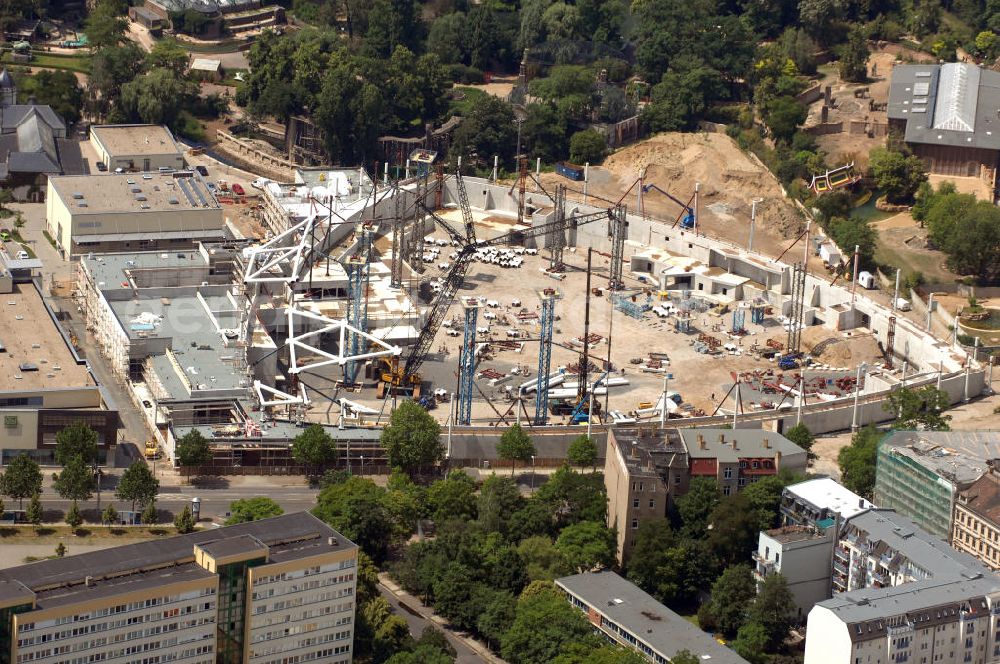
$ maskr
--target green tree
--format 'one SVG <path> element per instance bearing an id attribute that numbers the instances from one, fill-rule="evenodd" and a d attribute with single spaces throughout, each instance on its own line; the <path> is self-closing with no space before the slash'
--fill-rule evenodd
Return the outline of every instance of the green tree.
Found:
<path id="1" fill-rule="evenodd" d="M 581 572 L 600 567 L 609 567 L 614 564 L 615 554 L 615 537 L 614 532 L 602 523 L 585 521 L 564 528 L 555 542 L 555 547 L 561 554 L 570 568 Z"/>
<path id="2" fill-rule="evenodd" d="M 90 499 L 96 486 L 96 480 L 92 469 L 86 464 L 81 456 L 73 456 L 68 462 L 64 464 L 62 472 L 53 474 L 53 486 L 60 497 L 67 500 L 77 501 Z"/>
<path id="3" fill-rule="evenodd" d="M 728 566 L 713 585 L 709 605 L 709 611 L 713 617 L 718 629 L 730 638 L 736 635 L 741 626 L 747 621 L 748 608 L 756 595 L 756 586 L 749 566 L 742 564 Z"/>
<path id="4" fill-rule="evenodd" d="M 588 466 L 593 467 L 596 463 L 598 456 L 597 446 L 594 440 L 585 434 L 582 434 L 574 439 L 570 444 L 567 451 L 567 460 L 572 464 L 583 467 Z"/>
<path id="5" fill-rule="evenodd" d="M 671 664 L 700 664 L 701 660 L 687 649 L 682 649 L 676 653 L 670 660 Z"/>
<path id="6" fill-rule="evenodd" d="M 976 36 L 975 41 L 976 52 L 979 56 L 986 59 L 992 59 L 996 57 L 998 42 L 997 34 L 991 30 L 980 31 Z"/>
<path id="7" fill-rule="evenodd" d="M 777 142 L 788 143 L 807 117 L 807 109 L 792 96 L 778 96 L 767 103 L 763 110 L 763 116 L 766 124 Z"/>
<path id="8" fill-rule="evenodd" d="M 277 502 L 270 498 L 261 496 L 233 501 L 230 506 L 230 517 L 226 520 L 225 525 L 232 525 L 275 517 L 284 514 L 284 510 Z"/>
<path id="9" fill-rule="evenodd" d="M 177 440 L 175 451 L 178 464 L 183 467 L 200 466 L 210 464 L 214 458 L 210 441 L 195 428 Z"/>
<path id="10" fill-rule="evenodd" d="M 145 52 L 135 43 L 129 42 L 119 46 L 103 47 L 96 50 L 92 57 L 90 72 L 87 84 L 87 105 L 93 114 L 104 121 L 125 122 L 127 117 L 121 106 L 121 93 L 123 86 L 133 80 L 143 72 L 145 65 Z"/>
<path id="11" fill-rule="evenodd" d="M 701 59 L 693 57 L 683 57 L 678 59 L 651 90 L 651 103 L 643 110 L 643 118 L 653 131 L 666 131 L 693 130 L 709 108 L 726 94 L 726 85 L 719 72 L 705 64 Z"/>
<path id="12" fill-rule="evenodd" d="M 405 620 L 397 615 L 389 615 L 376 630 L 373 642 L 374 661 L 385 661 L 393 654 L 407 648 L 412 640 L 409 633 L 409 628 Z"/>
<path id="13" fill-rule="evenodd" d="M 834 219 L 830 224 L 829 228 L 831 237 L 846 256 L 852 256 L 856 245 L 858 249 L 860 267 L 865 268 L 873 267 L 878 235 L 867 220 L 855 217 L 849 217 L 844 219 Z"/>
<path id="14" fill-rule="evenodd" d="M 926 212 L 926 221 L 929 243 L 947 253 L 949 268 L 961 274 L 969 274 L 987 281 L 995 276 L 1000 265 L 1000 211 L 986 201 L 977 201 L 970 194 L 944 193 L 939 192 L 933 196 Z"/>
<path id="15" fill-rule="evenodd" d="M 427 500 L 433 519 L 440 523 L 450 519 L 456 519 L 467 521 L 476 518 L 476 511 L 475 482 L 464 472 L 460 470 L 452 470 L 445 479 L 432 483 L 427 492 Z"/>
<path id="16" fill-rule="evenodd" d="M 79 509 L 77 501 L 74 499 L 71 505 L 65 516 L 65 523 L 75 530 L 83 523 L 83 518 L 80 510 Z"/>
<path id="17" fill-rule="evenodd" d="M 499 156 L 502 165 L 508 169 L 513 165 L 516 146 L 516 128 L 513 110 L 508 103 L 492 95 L 484 95 L 473 100 L 470 111 L 461 124 L 455 131 L 452 153 L 467 157 L 465 164 L 485 166 L 491 162 L 494 155 Z"/>
<path id="18" fill-rule="evenodd" d="M 919 157 L 884 148 L 874 148 L 870 154 L 870 169 L 877 186 L 886 192 L 886 197 L 890 202 L 899 203 L 907 203 L 912 201 L 915 193 L 921 184 L 927 180 L 927 176 L 923 162 Z"/>
<path id="19" fill-rule="evenodd" d="M 176 39 L 170 38 L 164 38 L 156 42 L 146 58 L 148 65 L 150 69 L 162 68 L 172 71 L 177 77 L 183 77 L 188 67 L 189 55 Z"/>
<path id="20" fill-rule="evenodd" d="M 34 96 L 38 104 L 52 106 L 53 110 L 67 122 L 75 124 L 80 118 L 80 113 L 84 105 L 84 94 L 74 72 L 68 71 L 40 70 L 29 76 L 18 77 L 18 94 L 23 98 L 27 96 Z"/>
<path id="21" fill-rule="evenodd" d="M 179 534 L 185 534 L 193 532 L 196 526 L 196 523 L 190 507 L 186 504 L 182 511 L 174 518 L 174 524 L 176 529 Z"/>
<path id="22" fill-rule="evenodd" d="M 121 91 L 121 106 L 129 120 L 152 124 L 164 124 L 176 128 L 183 110 L 195 101 L 199 89 L 196 83 L 179 78 L 171 69 L 157 68 L 149 71 L 146 75 L 134 79 L 123 85 Z"/>
<path id="23" fill-rule="evenodd" d="M 593 129 L 587 129 L 573 134 L 570 139 L 570 159 L 576 163 L 599 163 L 607 152 L 606 140 L 603 134 Z"/>
<path id="24" fill-rule="evenodd" d="M 696 477 L 691 480 L 688 492 L 676 499 L 675 503 L 682 522 L 682 531 L 685 536 L 699 538 L 704 536 L 711 515 L 720 501 L 721 497 L 714 479 L 703 477 Z"/>
<path id="25" fill-rule="evenodd" d="M 743 492 L 723 498 L 710 517 L 711 527 L 707 540 L 712 550 L 723 564 L 731 565 L 748 558 L 756 546 L 760 523 L 760 516 L 753 508 L 747 496 Z"/>
<path id="26" fill-rule="evenodd" d="M 98 434 L 82 422 L 77 422 L 64 428 L 56 434 L 56 442 L 55 457 L 58 464 L 66 466 L 73 457 L 80 457 L 85 464 L 92 464 L 97 460 L 98 450 Z"/>
<path id="27" fill-rule="evenodd" d="M 342 482 L 326 486 L 319 494 L 313 513 L 336 530 L 354 542 L 378 564 L 385 558 L 393 536 L 393 524 L 384 503 L 385 490 L 370 480 L 352 476 Z"/>
<path id="28" fill-rule="evenodd" d="M 732 644 L 733 649 L 742 657 L 752 664 L 765 664 L 768 660 L 767 653 L 768 635 L 767 630 L 764 626 L 757 623 L 748 623 L 740 627 L 735 639 Z"/>
<path id="29" fill-rule="evenodd" d="M 567 644 L 594 638 L 591 634 L 592 628 L 581 613 L 575 609 L 549 584 L 534 582 L 524 591 L 518 601 L 515 611 L 515 617 L 510 628 L 502 637 L 501 654 L 503 658 L 515 664 L 548 664 L 554 660 Z"/>
<path id="30" fill-rule="evenodd" d="M 510 517 L 522 506 L 523 500 L 515 482 L 510 478 L 498 476 L 494 472 L 485 481 L 480 490 L 477 509 L 479 523 L 486 533 L 494 532 L 505 534 L 509 532 Z"/>
<path id="31" fill-rule="evenodd" d="M 84 29 L 91 47 L 97 49 L 110 46 L 116 46 L 124 41 L 127 24 L 124 15 L 127 9 L 119 0 L 97 0 L 90 12 L 84 24 Z"/>
<path id="32" fill-rule="evenodd" d="M 779 508 L 781 496 L 786 487 L 805 478 L 794 474 L 787 470 L 783 470 L 777 475 L 762 478 L 746 487 L 741 493 L 747 500 L 751 509 L 757 514 L 757 530 L 766 530 L 780 526 L 781 517 Z"/>
<path id="33" fill-rule="evenodd" d="M 760 587 L 756 598 L 750 607 L 748 618 L 750 624 L 756 624 L 763 627 L 767 635 L 767 652 L 773 652 L 780 648 L 787 637 L 791 626 L 791 617 L 794 605 L 794 601 L 784 576 L 780 574 L 769 574 L 764 580 Z"/>
<path id="34" fill-rule="evenodd" d="M 419 18 L 414 0 L 375 0 L 369 18 L 368 29 L 365 36 L 364 47 L 366 54 L 373 58 L 389 57 L 396 45 L 411 47 L 416 45 L 421 36 Z"/>
<path id="35" fill-rule="evenodd" d="M 480 601 L 484 594 L 481 590 L 482 586 L 475 580 L 474 571 L 459 563 L 454 563 L 448 566 L 440 580 L 434 584 L 435 610 L 448 619 L 450 623 L 462 630 L 474 630 L 478 619 L 484 607 Z"/>
<path id="36" fill-rule="evenodd" d="M 476 628 L 485 639 L 489 647 L 499 650 L 502 639 L 509 629 L 515 618 L 516 612 L 517 600 L 510 592 L 494 592 L 490 597 L 476 623 Z"/>
<path id="37" fill-rule="evenodd" d="M 884 406 L 885 410 L 896 415 L 895 428 L 900 429 L 928 430 L 933 431 L 946 431 L 950 429 L 948 422 L 953 418 L 942 413 L 951 405 L 947 393 L 929 385 L 918 389 L 904 388 L 893 390 Z"/>
<path id="38" fill-rule="evenodd" d="M 293 439 L 292 452 L 294 459 L 300 464 L 320 470 L 336 458 L 336 447 L 332 439 L 321 425 L 313 424 Z"/>
<path id="39" fill-rule="evenodd" d="M 37 526 L 41 524 L 43 519 L 43 511 L 39 495 L 36 493 L 31 498 L 26 514 L 27 521 L 33 525 Z"/>
<path id="40" fill-rule="evenodd" d="M 158 521 L 158 512 L 156 507 L 155 500 L 150 500 L 145 506 L 140 516 L 141 522 L 146 525 L 155 525 Z"/>
<path id="41" fill-rule="evenodd" d="M 533 499 L 545 509 L 547 520 L 559 529 L 571 524 L 586 521 L 606 522 L 607 512 L 607 496 L 602 473 L 581 474 L 568 466 L 563 466 L 550 476 L 548 480 L 536 491 Z"/>
<path id="42" fill-rule="evenodd" d="M 839 66 L 840 78 L 846 81 L 861 83 L 867 81 L 867 62 L 869 55 L 869 51 L 865 29 L 861 26 L 856 26 L 849 33 L 847 43 L 841 48 Z"/>
<path id="43" fill-rule="evenodd" d="M 784 435 L 790 441 L 807 452 L 809 458 L 817 458 L 811 451 L 813 445 L 815 441 L 815 437 L 804 423 L 800 423 L 787 430 Z"/>
<path id="44" fill-rule="evenodd" d="M 562 553 L 548 536 L 535 535 L 524 539 L 518 545 L 517 550 L 525 564 L 526 573 L 531 581 L 542 580 L 550 581 L 567 574 L 571 571 Z"/>
<path id="45" fill-rule="evenodd" d="M 568 155 L 567 126 L 567 118 L 557 108 L 555 103 L 540 101 L 526 105 L 526 116 L 521 128 L 522 138 L 522 148 L 527 154 L 529 158 L 541 158 L 543 162 L 550 163 L 563 159 Z"/>
<path id="46" fill-rule="evenodd" d="M 109 503 L 101 515 L 102 523 L 108 527 L 117 523 L 119 519 L 119 515 L 113 504 Z"/>
<path id="47" fill-rule="evenodd" d="M 444 454 L 444 446 L 440 439 L 440 426 L 428 412 L 414 401 L 403 401 L 391 415 L 389 425 L 382 430 L 381 443 L 386 452 L 390 466 L 398 467 L 411 474 L 423 467 L 432 466 L 440 461 Z"/>
<path id="48" fill-rule="evenodd" d="M 144 506 L 156 498 L 160 483 L 153 475 L 146 463 L 142 459 L 134 462 L 122 473 L 115 491 L 116 496 L 119 500 L 131 501 L 133 511 L 135 511 L 137 502 L 140 506 Z"/>
<path id="49" fill-rule="evenodd" d="M 858 495 L 869 497 L 873 494 L 876 475 L 876 465 L 878 445 L 882 435 L 873 425 L 869 425 L 852 434 L 851 444 L 841 449 L 838 455 L 838 463 L 841 475 L 841 481 L 844 486 Z"/>
<path id="50" fill-rule="evenodd" d="M 635 532 L 635 539 L 626 568 L 628 579 L 651 594 L 657 595 L 656 589 L 660 578 L 659 569 L 666 553 L 676 542 L 676 537 L 667 520 L 660 518 L 641 519 L 638 528 Z"/>
<path id="51" fill-rule="evenodd" d="M 523 430 L 519 424 L 514 424 L 502 434 L 496 446 L 496 450 L 499 458 L 511 462 L 511 476 L 513 476 L 515 467 L 515 460 L 527 464 L 535 454 L 536 450 L 528 434 Z"/>
<path id="52" fill-rule="evenodd" d="M 430 28 L 428 36 L 428 48 L 439 57 L 442 63 L 461 63 L 466 61 L 466 44 L 468 25 L 466 13 L 461 12 L 451 12 L 435 19 Z"/>
<path id="53" fill-rule="evenodd" d="M 41 492 L 42 486 L 42 475 L 39 464 L 22 452 L 9 462 L 6 472 L 0 478 L 0 493 L 13 499 L 18 500 L 19 508 L 23 508 L 23 499 L 31 497 Z"/>

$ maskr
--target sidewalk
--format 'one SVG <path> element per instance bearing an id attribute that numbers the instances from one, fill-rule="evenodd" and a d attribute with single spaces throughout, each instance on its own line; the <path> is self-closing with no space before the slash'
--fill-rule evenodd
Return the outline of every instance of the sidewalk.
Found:
<path id="1" fill-rule="evenodd" d="M 416 613 L 422 618 L 437 625 L 440 629 L 461 642 L 475 653 L 483 661 L 495 664 L 506 664 L 506 662 L 491 652 L 482 642 L 451 629 L 445 619 L 435 614 L 431 608 L 424 605 L 418 598 L 414 597 L 401 588 L 391 579 L 387 573 L 378 573 L 379 585 L 393 595 L 398 601 L 406 600 L 406 608 Z"/>

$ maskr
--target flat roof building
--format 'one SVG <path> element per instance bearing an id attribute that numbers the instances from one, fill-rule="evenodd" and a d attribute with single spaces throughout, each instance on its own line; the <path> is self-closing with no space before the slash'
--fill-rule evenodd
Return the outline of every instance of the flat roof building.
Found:
<path id="1" fill-rule="evenodd" d="M 84 422 L 98 433 L 101 460 L 115 443 L 118 425 L 118 414 L 110 395 L 91 375 L 84 360 L 74 350 L 69 339 L 33 283 L 14 283 L 11 292 L 3 294 L 0 306 L 0 429 L 0 461 L 5 464 L 15 456 L 24 452 L 41 463 L 54 462 L 55 435 L 64 427 L 78 421 Z"/>
<path id="2" fill-rule="evenodd" d="M 826 527 L 836 521 L 838 514 L 841 521 L 845 520 L 873 507 L 873 503 L 862 498 L 831 478 L 818 478 L 790 485 L 783 490 L 780 506 L 783 524 Z"/>
<path id="3" fill-rule="evenodd" d="M 352 659 L 358 547 L 306 511 L 253 522 L 44 561 L 0 571 L 0 663 L 36 661 L 55 655 L 57 661 L 104 661 L 141 652 L 146 661 L 182 661 L 197 664 L 233 662 L 268 664 L 284 661 L 281 653 L 296 652 L 297 661 L 348 664 Z M 67 623 L 87 627 L 66 629 Z"/>
<path id="4" fill-rule="evenodd" d="M 93 125 L 90 129 L 90 142 L 99 158 L 111 173 L 120 168 L 124 171 L 155 171 L 161 168 L 184 169 L 184 160 L 181 150 L 172 133 L 166 126 L 149 124 L 135 124 L 131 125 Z"/>
<path id="5" fill-rule="evenodd" d="M 53 177 L 49 179 L 46 206 L 46 220 L 49 231 L 63 256 L 69 258 L 86 252 L 133 251 L 192 248 L 198 240 L 217 240 L 225 237 L 225 220 L 221 207 L 201 177 L 194 173 L 179 171 L 170 173 L 121 174 Z"/>
<path id="6" fill-rule="evenodd" d="M 639 652 L 651 662 L 666 664 L 682 650 L 687 650 L 700 661 L 722 664 L 745 664 L 746 660 L 719 642 L 711 635 L 701 630 L 616 573 L 609 571 L 594 573 L 584 573 L 556 579 L 554 584 L 566 593 L 570 603 L 585 613 L 595 628 L 611 641 Z"/>

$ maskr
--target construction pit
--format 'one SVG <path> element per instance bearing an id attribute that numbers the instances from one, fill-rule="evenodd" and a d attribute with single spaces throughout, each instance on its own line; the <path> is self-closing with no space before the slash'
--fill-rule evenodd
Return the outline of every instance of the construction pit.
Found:
<path id="1" fill-rule="evenodd" d="M 670 417 L 700 416 L 773 407 L 782 396 L 756 395 L 749 385 L 752 376 L 769 376 L 794 388 L 798 373 L 778 371 L 776 367 L 789 336 L 780 312 L 768 306 L 759 323 L 744 315 L 742 334 L 733 334 L 735 302 L 720 306 L 717 298 L 695 296 L 688 331 L 678 330 L 678 315 L 662 315 L 663 309 L 684 299 L 680 290 L 661 291 L 646 275 L 623 272 L 625 298 L 635 306 L 614 306 L 609 284 L 610 257 L 606 252 L 592 251 L 588 357 L 591 363 L 587 384 L 594 385 L 608 370 L 607 385 L 597 385 L 595 391 L 594 423 L 634 417 L 659 419 L 658 405 L 665 390 L 670 394 Z M 478 303 L 476 330 L 477 356 L 470 424 L 477 427 L 536 422 L 536 395 L 532 388 L 538 377 L 541 307 L 539 294 L 547 289 L 557 290 L 550 373 L 566 372 L 552 379 L 547 424 L 568 424 L 572 418 L 565 407 L 552 411 L 553 403 L 575 405 L 587 310 L 587 248 L 567 247 L 563 254 L 564 270 L 550 274 L 549 250 L 508 247 L 520 262 L 519 268 L 474 261 L 420 369 L 422 394 L 435 396 L 431 413 L 442 423 L 448 422 L 458 388 L 459 359 L 464 337 L 464 301 L 473 297 Z M 860 361 L 874 366 L 883 361 L 876 339 L 863 328 L 842 332 L 812 325 L 802 333 L 802 350 L 809 354 L 816 349 L 806 401 L 825 398 L 816 393 L 815 378 L 829 374 L 831 383 L 853 372 Z M 376 397 L 372 370 L 363 388 L 342 388 L 340 368 L 326 367 L 300 375 L 313 398 L 306 420 L 335 424 L 340 414 L 322 395 L 344 398 L 372 410 L 363 421 L 384 421 L 388 402 Z M 443 281 L 457 249 L 440 227 L 424 238 L 424 246 L 436 249 L 421 274 L 410 275 L 409 294 L 420 310 L 429 303 L 418 301 L 418 283 Z M 495 237 L 515 227 L 516 218 L 473 209 L 478 237 Z M 731 391 L 738 372 L 748 384 L 738 407 Z M 461 223 L 460 211 L 452 207 L 436 211 L 438 216 L 457 226 Z M 391 244 L 384 237 L 374 242 L 385 260 Z M 725 279 L 724 271 L 713 267 L 715 279 Z M 404 344 L 403 357 L 410 351 Z"/>

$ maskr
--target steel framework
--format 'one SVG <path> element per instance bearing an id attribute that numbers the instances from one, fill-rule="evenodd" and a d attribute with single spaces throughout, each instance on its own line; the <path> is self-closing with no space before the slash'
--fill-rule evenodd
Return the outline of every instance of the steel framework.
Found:
<path id="1" fill-rule="evenodd" d="M 733 312 L 732 333 L 737 334 L 741 334 L 745 329 L 745 309 L 741 307 L 736 307 Z"/>
<path id="2" fill-rule="evenodd" d="M 806 279 L 806 270 L 803 264 L 798 263 L 792 266 L 792 278 L 791 307 L 786 348 L 786 352 L 790 354 L 796 354 L 800 352 L 801 344 L 801 338 L 804 316 L 805 283 Z"/>
<path id="3" fill-rule="evenodd" d="M 400 355 L 403 350 L 363 331 L 352 327 L 344 319 L 336 320 L 307 311 L 289 308 L 287 314 L 289 335 L 286 343 L 290 352 L 290 373 L 294 374 L 332 364 L 343 366 L 349 362 L 362 361 L 370 358 Z M 336 354 L 305 342 L 304 340 L 331 333 L 337 334 Z M 353 355 L 348 352 L 348 335 L 352 333 L 360 335 L 369 345 L 369 351 Z M 302 356 L 299 364 L 298 349 L 326 358 L 317 360 Z M 321 326 L 313 330 L 301 331 L 308 321 L 319 322 Z"/>
<path id="4" fill-rule="evenodd" d="M 253 381 L 253 389 L 257 396 L 260 407 L 277 406 L 285 406 L 308 405 L 309 401 L 305 386 L 299 381 L 297 385 L 298 389 L 298 394 L 291 394 L 266 385 L 257 380 Z"/>
<path id="5" fill-rule="evenodd" d="M 468 425 L 471 421 L 471 411 L 473 392 L 473 381 L 475 369 L 476 330 L 479 306 L 477 298 L 463 298 L 464 317 L 464 329 L 463 344 L 460 351 L 459 364 L 459 378 L 457 412 L 457 424 Z"/>
<path id="6" fill-rule="evenodd" d="M 347 312 L 347 323 L 352 329 L 367 330 L 367 292 L 369 281 L 371 254 L 371 241 L 374 230 L 373 224 L 360 223 L 358 227 L 357 234 L 358 241 L 355 253 L 351 254 L 345 262 L 345 269 L 347 273 L 349 301 Z M 352 332 L 349 337 L 349 355 L 356 356 L 361 354 L 364 339 L 360 334 Z M 349 362 L 344 369 L 345 383 L 355 384 L 360 367 L 360 362 Z"/>
<path id="7" fill-rule="evenodd" d="M 611 216 L 611 258 L 609 284 L 609 289 L 613 291 L 620 290 L 624 287 L 623 277 L 624 245 L 626 234 L 626 206 L 619 204 L 613 208 Z"/>
<path id="8" fill-rule="evenodd" d="M 394 217 L 392 221 L 392 248 L 390 283 L 391 288 L 401 288 L 403 279 L 403 266 L 404 262 L 403 251 L 403 243 L 402 238 L 406 222 L 401 213 L 400 197 L 397 182 L 394 197 Z"/>
<path id="9" fill-rule="evenodd" d="M 541 329 L 539 341 L 539 353 L 535 405 L 535 413 L 534 424 L 543 426 L 547 420 L 549 393 L 549 385 L 552 343 L 554 326 L 554 309 L 556 301 L 562 298 L 562 294 L 554 288 L 546 288 L 538 293 L 541 303 Z"/>
<path id="10" fill-rule="evenodd" d="M 896 316 L 890 316 L 888 320 L 888 324 L 885 349 L 885 368 L 892 371 L 894 364 L 894 347 L 896 320 Z"/>
<path id="11" fill-rule="evenodd" d="M 545 248 L 550 251 L 550 259 L 549 270 L 553 272 L 564 270 L 563 253 L 566 244 L 565 205 L 566 194 L 564 185 L 558 185 L 556 189 L 554 204 L 555 219 L 545 237 Z"/>

